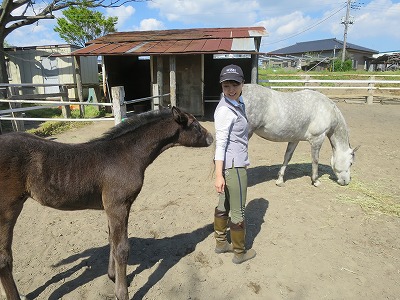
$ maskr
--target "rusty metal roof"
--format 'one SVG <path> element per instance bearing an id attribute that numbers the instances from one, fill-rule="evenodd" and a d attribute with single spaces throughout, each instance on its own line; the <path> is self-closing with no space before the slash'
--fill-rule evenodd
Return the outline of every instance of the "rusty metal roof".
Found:
<path id="1" fill-rule="evenodd" d="M 241 27 L 239 28 L 213 28 L 145 31 L 123 32 L 112 33 L 88 42 L 86 47 L 73 52 L 72 55 L 79 56 L 124 55 L 159 55 L 170 54 L 231 53 L 254 53 L 259 51 L 258 47 L 262 36 L 266 36 L 268 31 L 263 27 Z"/>

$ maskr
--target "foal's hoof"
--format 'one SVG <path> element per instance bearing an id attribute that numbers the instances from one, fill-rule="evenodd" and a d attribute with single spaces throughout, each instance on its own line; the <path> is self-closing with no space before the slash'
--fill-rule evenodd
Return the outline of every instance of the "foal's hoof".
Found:
<path id="1" fill-rule="evenodd" d="M 284 182 L 283 179 L 279 179 L 277 180 L 276 181 L 276 186 L 283 187 L 284 186 Z"/>
<path id="2" fill-rule="evenodd" d="M 115 283 L 115 274 L 111 274 L 109 273 L 108 275 L 109 279 Z"/>

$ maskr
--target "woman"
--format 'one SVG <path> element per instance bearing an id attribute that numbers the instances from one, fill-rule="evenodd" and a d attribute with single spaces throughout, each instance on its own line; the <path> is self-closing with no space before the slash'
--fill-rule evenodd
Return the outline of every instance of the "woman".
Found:
<path id="1" fill-rule="evenodd" d="M 244 104 L 242 100 L 241 94 L 244 82 L 243 70 L 238 65 L 228 65 L 221 70 L 220 77 L 220 81 L 222 88 L 222 95 L 214 114 L 214 119 L 216 135 L 215 166 L 216 177 L 215 180 L 215 186 L 219 196 L 219 201 L 218 205 L 215 209 L 214 220 L 214 234 L 216 241 L 215 253 L 234 252 L 233 262 L 239 264 L 256 256 L 256 252 L 252 249 L 248 250 L 245 249 L 245 220 L 244 215 L 247 193 L 247 172 L 246 168 L 249 164 L 248 153 L 248 127 Z M 232 245 L 227 242 L 227 233 L 228 221 L 230 228 L 230 234 Z"/>

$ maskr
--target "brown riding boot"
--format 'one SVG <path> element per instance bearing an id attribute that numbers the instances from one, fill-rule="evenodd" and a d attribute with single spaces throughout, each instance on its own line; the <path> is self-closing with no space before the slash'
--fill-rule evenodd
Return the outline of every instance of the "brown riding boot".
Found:
<path id="1" fill-rule="evenodd" d="M 240 264 L 245 261 L 249 260 L 255 257 L 256 255 L 256 251 L 252 249 L 246 250 L 245 247 L 245 229 L 244 222 L 242 222 L 237 224 L 231 223 L 230 224 L 230 233 L 233 247 L 234 255 L 232 262 L 236 264 Z"/>
<path id="2" fill-rule="evenodd" d="M 227 238 L 227 232 L 228 222 L 229 220 L 228 213 L 224 211 L 220 211 L 216 208 L 215 207 L 214 222 L 214 236 L 216 240 L 216 244 L 215 251 L 217 253 L 221 253 L 232 252 L 233 250 L 232 245 L 228 243 Z"/>

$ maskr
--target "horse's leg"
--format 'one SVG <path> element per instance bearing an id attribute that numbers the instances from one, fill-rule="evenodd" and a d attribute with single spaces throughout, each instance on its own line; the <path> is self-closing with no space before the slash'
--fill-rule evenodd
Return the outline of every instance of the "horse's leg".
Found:
<path id="1" fill-rule="evenodd" d="M 318 171 L 319 155 L 322 144 L 323 143 L 312 143 L 311 146 L 312 166 L 312 172 L 311 176 L 312 184 L 316 187 L 320 185 L 321 183 L 319 179 Z"/>
<path id="2" fill-rule="evenodd" d="M 276 182 L 276 185 L 279 186 L 283 186 L 284 180 L 284 174 L 287 166 L 292 157 L 293 154 L 299 142 L 299 141 L 295 142 L 289 142 L 284 156 L 284 160 L 282 165 L 278 173 L 278 178 Z"/>
<path id="3" fill-rule="evenodd" d="M 114 204 L 104 208 L 108 217 L 109 229 L 110 251 L 109 274 L 110 278 L 115 277 L 115 295 L 118 300 L 128 300 L 128 291 L 126 273 L 129 251 L 129 246 L 127 232 L 127 228 L 130 206 L 126 203 L 119 205 Z"/>
<path id="4" fill-rule="evenodd" d="M 1 203 L 0 204 L 0 280 L 7 298 L 9 300 L 17 300 L 21 299 L 16 286 L 12 273 L 12 266 L 13 262 L 12 253 L 12 246 L 13 232 L 15 224 L 20 213 L 23 207 L 24 200 L 18 199 L 16 203 L 12 203 L 9 205 L 7 205 L 7 200 L 2 197 L 0 199 Z"/>

